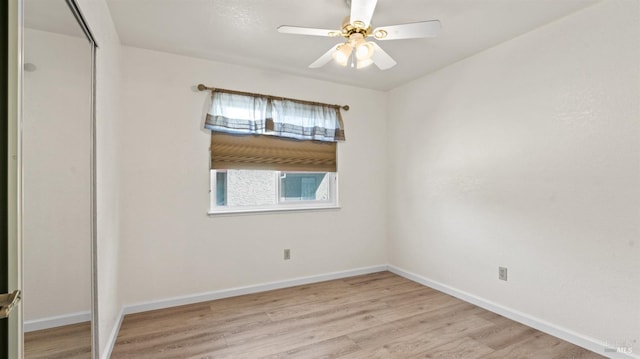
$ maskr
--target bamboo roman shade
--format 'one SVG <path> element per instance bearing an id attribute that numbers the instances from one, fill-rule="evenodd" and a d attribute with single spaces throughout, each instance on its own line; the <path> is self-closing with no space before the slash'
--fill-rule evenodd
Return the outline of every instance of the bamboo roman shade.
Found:
<path id="1" fill-rule="evenodd" d="M 211 169 L 254 169 L 288 171 L 336 172 L 336 142 L 304 141 L 283 138 L 275 136 L 257 135 L 236 135 L 212 131 L 211 142 Z"/>

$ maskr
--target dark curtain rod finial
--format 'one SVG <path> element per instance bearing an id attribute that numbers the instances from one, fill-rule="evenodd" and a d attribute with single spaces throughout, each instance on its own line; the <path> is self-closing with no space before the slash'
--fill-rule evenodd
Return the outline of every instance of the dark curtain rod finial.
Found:
<path id="1" fill-rule="evenodd" d="M 213 87 L 209 87 L 202 84 L 198 84 L 196 88 L 200 91 L 214 91 L 218 90 L 222 92 L 231 93 L 241 94 L 251 96 L 260 96 L 279 99 L 285 99 L 302 103 L 315 104 L 319 105 L 332 106 L 343 109 L 343 110 L 348 111 L 350 107 L 347 105 L 339 106 L 341 105 L 331 105 L 314 102 L 301 100 L 282 98 L 284 97 L 277 97 L 273 96 L 254 93 L 235 91 L 231 90 L 217 89 Z"/>

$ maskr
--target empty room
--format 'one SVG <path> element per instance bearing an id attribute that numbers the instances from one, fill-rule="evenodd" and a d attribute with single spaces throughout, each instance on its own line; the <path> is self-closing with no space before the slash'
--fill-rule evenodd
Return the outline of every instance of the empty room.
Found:
<path id="1" fill-rule="evenodd" d="M 6 195 L 0 302 L 0 358 L 161 358 L 471 358 L 640 358 L 640 1 L 634 0 L 46 0 L 9 0 L 3 6 L 3 139 Z"/>

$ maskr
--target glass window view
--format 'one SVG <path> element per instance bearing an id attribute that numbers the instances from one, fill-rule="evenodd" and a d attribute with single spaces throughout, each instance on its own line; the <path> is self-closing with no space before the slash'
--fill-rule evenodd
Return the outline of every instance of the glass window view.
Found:
<path id="1" fill-rule="evenodd" d="M 335 173 L 329 172 L 289 172 L 257 170 L 212 170 L 211 176 L 212 180 L 212 211 L 225 211 L 235 209 L 267 209 L 311 207 L 330 207 L 336 205 L 335 187 Z"/>
<path id="2" fill-rule="evenodd" d="M 216 171 L 216 206 L 226 206 L 226 172 Z"/>
<path id="3" fill-rule="evenodd" d="M 309 201 L 325 201 L 329 200 L 329 177 L 327 173 L 294 173 L 282 172 L 280 178 L 280 201 L 287 201 L 304 200 Z"/>

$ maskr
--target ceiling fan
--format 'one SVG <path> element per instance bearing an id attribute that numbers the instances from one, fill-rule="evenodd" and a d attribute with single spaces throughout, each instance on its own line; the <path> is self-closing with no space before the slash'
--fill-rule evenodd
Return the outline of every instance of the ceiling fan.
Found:
<path id="1" fill-rule="evenodd" d="M 279 33 L 332 37 L 345 37 L 345 42 L 333 47 L 309 66 L 309 68 L 318 68 L 327 64 L 333 58 L 339 65 L 361 68 L 374 64 L 383 71 L 397 65 L 396 61 L 381 48 L 376 42 L 366 41 L 367 36 L 381 41 L 433 37 L 437 36 L 441 28 L 440 21 L 436 20 L 378 27 L 372 30 L 371 20 L 378 0 L 346 0 L 347 6 L 350 6 L 350 15 L 344 19 L 341 29 L 335 30 L 283 25 L 278 27 Z"/>

